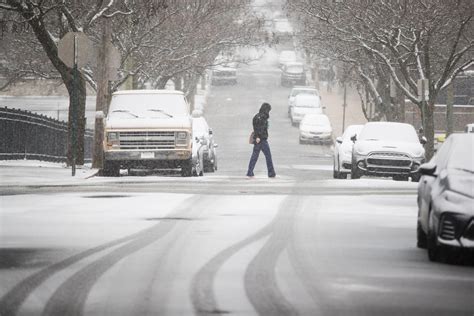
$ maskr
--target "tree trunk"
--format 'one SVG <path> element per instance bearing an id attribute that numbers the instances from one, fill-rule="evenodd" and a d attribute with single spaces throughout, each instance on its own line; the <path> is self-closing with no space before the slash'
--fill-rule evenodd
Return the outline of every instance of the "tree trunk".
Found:
<path id="1" fill-rule="evenodd" d="M 446 113 L 446 137 L 453 133 L 454 129 L 453 130 L 454 125 L 453 118 L 453 114 L 454 94 L 454 87 L 453 83 L 450 83 L 447 88 L 447 92 Z"/>
<path id="2" fill-rule="evenodd" d="M 426 142 L 425 149 L 426 153 L 425 153 L 427 162 L 433 157 L 434 153 L 434 101 L 431 101 L 432 99 L 425 104 L 425 108 L 423 122 L 424 135 L 427 139 L 427 144 Z"/>
<path id="3" fill-rule="evenodd" d="M 72 134 L 73 124 L 76 124 L 76 135 L 75 135 L 77 147 L 76 148 L 76 165 L 84 165 L 84 138 L 86 121 L 85 116 L 86 90 L 86 85 L 82 75 L 79 74 L 76 79 L 76 84 L 77 91 L 74 91 L 74 81 L 71 76 L 71 80 L 66 81 L 65 84 L 69 94 L 69 98 L 68 129 L 68 139 L 67 162 L 68 166 L 72 164 L 72 154 L 73 136 Z M 76 109 L 73 108 L 75 104 L 78 105 Z M 76 111 L 75 120 L 74 119 L 74 111 Z"/>
<path id="4" fill-rule="evenodd" d="M 24 7 L 22 3 L 12 0 L 8 0 L 7 3 L 16 9 L 28 23 L 32 28 L 37 39 L 43 48 L 50 61 L 59 73 L 68 91 L 70 100 L 68 130 L 68 148 L 67 152 L 68 164 L 71 165 L 72 152 L 71 148 L 72 140 L 71 129 L 72 131 L 72 109 L 74 92 L 73 83 L 73 69 L 69 68 L 58 56 L 58 52 L 57 45 L 46 28 L 46 24 L 41 18 L 37 18 L 32 11 Z M 77 103 L 77 133 L 76 137 L 78 141 L 78 149 L 76 152 L 76 164 L 82 165 L 84 162 L 84 141 L 85 119 L 85 107 L 86 93 L 85 82 L 82 76 L 78 74 L 76 83 L 78 88 L 76 93 Z"/>

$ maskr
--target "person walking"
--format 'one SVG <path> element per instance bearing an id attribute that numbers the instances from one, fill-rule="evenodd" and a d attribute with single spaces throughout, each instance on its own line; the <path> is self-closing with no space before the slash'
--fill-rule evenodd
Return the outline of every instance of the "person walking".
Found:
<path id="1" fill-rule="evenodd" d="M 257 162 L 261 150 L 265 156 L 268 174 L 268 177 L 273 178 L 276 176 L 273 164 L 272 159 L 270 148 L 268 141 L 268 125 L 269 113 L 271 109 L 271 105 L 265 102 L 261 106 L 259 111 L 253 118 L 253 145 L 254 145 L 248 168 L 247 175 L 248 178 L 254 178 L 254 168 Z"/>

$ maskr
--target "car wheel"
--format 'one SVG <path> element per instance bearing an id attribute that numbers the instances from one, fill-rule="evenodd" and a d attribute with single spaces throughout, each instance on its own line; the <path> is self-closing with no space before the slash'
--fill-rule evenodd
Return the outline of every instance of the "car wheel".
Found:
<path id="1" fill-rule="evenodd" d="M 396 181 L 408 181 L 408 176 L 406 175 L 395 175 L 394 177 L 393 175 L 393 180 Z"/>
<path id="2" fill-rule="evenodd" d="M 422 249 L 426 249 L 427 247 L 427 236 L 425 232 L 423 230 L 420 223 L 418 221 L 417 223 L 417 247 Z"/>
<path id="3" fill-rule="evenodd" d="M 355 163 L 352 164 L 351 173 L 351 179 L 357 179 L 361 178 L 361 174 L 357 169 L 357 167 Z"/>
<path id="4" fill-rule="evenodd" d="M 420 178 L 421 178 L 421 174 L 418 172 L 416 173 L 411 176 L 412 182 L 419 182 Z"/>
<path id="5" fill-rule="evenodd" d="M 347 179 L 347 173 L 343 173 L 339 172 L 339 178 L 342 179 Z"/>
<path id="6" fill-rule="evenodd" d="M 336 169 L 336 163 L 334 160 L 333 167 L 333 178 L 335 179 L 339 179 L 340 175 L 340 174 Z"/>
<path id="7" fill-rule="evenodd" d="M 103 163 L 103 168 L 101 174 L 106 177 L 116 177 L 120 176 L 120 167 L 118 164 L 108 161 L 107 162 L 104 158 Z"/>
<path id="8" fill-rule="evenodd" d="M 182 163 L 181 168 L 181 176 L 185 177 L 189 177 L 192 176 L 193 170 L 193 165 L 192 158 L 189 158 Z"/>
<path id="9" fill-rule="evenodd" d="M 440 249 L 437 243 L 437 237 L 433 227 L 433 221 L 431 212 L 430 211 L 428 227 L 427 242 L 426 246 L 427 246 L 428 257 L 430 261 L 438 261 L 440 256 Z"/>

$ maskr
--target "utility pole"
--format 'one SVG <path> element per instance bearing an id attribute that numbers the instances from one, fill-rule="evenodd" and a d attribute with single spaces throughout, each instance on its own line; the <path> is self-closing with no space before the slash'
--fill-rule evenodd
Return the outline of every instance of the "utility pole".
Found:
<path id="1" fill-rule="evenodd" d="M 345 80 L 344 82 L 343 99 L 343 112 L 342 129 L 342 133 L 344 133 L 345 127 L 346 108 L 347 106 L 347 85 Z"/>
<path id="2" fill-rule="evenodd" d="M 98 72 L 97 77 L 97 86 L 96 107 L 95 126 L 94 147 L 93 164 L 93 168 L 102 168 L 103 164 L 103 152 L 104 130 L 104 117 L 107 111 L 109 96 L 109 54 L 108 50 L 111 40 L 111 32 L 108 18 L 104 18 L 102 21 L 102 38 L 98 52 L 97 65 Z"/>
<path id="3" fill-rule="evenodd" d="M 453 133 L 453 114 L 454 94 L 454 86 L 452 82 L 447 86 L 447 92 L 446 113 L 446 123 L 447 121 L 446 130 L 446 137 Z"/>

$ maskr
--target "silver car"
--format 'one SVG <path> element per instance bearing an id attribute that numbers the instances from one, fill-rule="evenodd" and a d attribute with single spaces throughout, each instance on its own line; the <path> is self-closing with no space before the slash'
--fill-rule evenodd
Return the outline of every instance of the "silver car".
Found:
<path id="1" fill-rule="evenodd" d="M 367 175 L 391 177 L 395 180 L 402 180 L 406 181 L 411 177 L 413 181 L 418 181 L 420 177 L 419 169 L 421 164 L 425 162 L 425 151 L 422 145 L 424 139 L 420 140 L 413 126 L 405 123 L 387 122 L 368 122 L 362 129 L 359 136 L 353 136 L 352 139 L 355 143 L 352 150 L 351 171 L 351 179 L 357 179 L 362 176 Z"/>
<path id="2" fill-rule="evenodd" d="M 193 159 L 195 163 L 199 165 L 196 169 L 202 172 L 213 172 L 217 170 L 217 149 L 218 145 L 214 142 L 214 138 L 213 131 L 209 126 L 207 122 L 200 112 L 202 111 L 195 110 L 193 113 L 193 140 L 194 138 L 193 147 Z"/>
<path id="3" fill-rule="evenodd" d="M 435 261 L 442 259 L 453 259 L 450 255 L 453 250 L 466 254 L 463 250 L 474 252 L 474 134 L 452 134 L 446 140 L 434 158 L 429 162 L 420 167 L 421 177 L 418 187 L 418 200 L 417 243 L 418 248 L 427 248 L 429 260 Z"/>
<path id="4" fill-rule="evenodd" d="M 333 173 L 333 177 L 336 179 L 346 179 L 348 174 L 350 174 L 351 170 L 351 166 L 352 152 L 353 143 L 351 137 L 359 134 L 362 129 L 364 125 L 349 125 L 345 130 L 342 136 L 337 137 L 334 148 Z"/>

